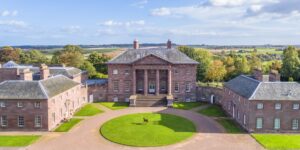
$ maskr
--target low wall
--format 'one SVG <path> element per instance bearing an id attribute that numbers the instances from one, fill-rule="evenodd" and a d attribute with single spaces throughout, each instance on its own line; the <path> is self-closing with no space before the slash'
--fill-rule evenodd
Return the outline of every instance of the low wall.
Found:
<path id="1" fill-rule="evenodd" d="M 198 101 L 202 101 L 211 103 L 211 102 L 215 103 L 219 103 L 219 99 L 220 101 L 223 97 L 223 89 L 218 87 L 210 87 L 198 86 L 196 90 L 197 100 Z"/>

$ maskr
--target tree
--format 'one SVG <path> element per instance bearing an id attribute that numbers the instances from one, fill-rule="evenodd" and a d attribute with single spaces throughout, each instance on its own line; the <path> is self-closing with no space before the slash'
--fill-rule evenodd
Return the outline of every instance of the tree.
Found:
<path id="1" fill-rule="evenodd" d="M 200 81 L 204 81 L 206 76 L 206 73 L 208 68 L 211 63 L 212 59 L 212 54 L 208 51 L 204 49 L 195 49 L 191 47 L 184 46 L 180 46 L 179 45 L 178 50 L 182 52 L 192 59 L 193 59 L 200 63 L 199 64 L 197 67 L 197 80 Z"/>
<path id="2" fill-rule="evenodd" d="M 90 79 L 92 77 L 97 73 L 96 70 L 92 64 L 88 61 L 84 61 L 83 65 L 80 67 L 80 69 L 85 70 L 88 72 Z"/>
<path id="3" fill-rule="evenodd" d="M 251 70 L 258 69 L 262 69 L 262 64 L 260 58 L 258 57 L 256 52 L 252 52 L 250 59 L 249 64 Z"/>
<path id="4" fill-rule="evenodd" d="M 82 53 L 83 50 L 78 46 L 70 45 L 66 45 L 63 49 L 62 51 L 56 52 L 54 54 L 52 58 L 51 63 L 64 64 L 67 66 L 71 66 L 76 67 L 78 68 L 82 66 L 84 62 L 84 55 Z"/>
<path id="5" fill-rule="evenodd" d="M 215 81 L 220 81 L 224 79 L 222 78 L 224 78 L 226 74 L 226 69 L 224 64 L 223 66 L 223 62 L 219 60 L 214 60 L 212 64 L 209 67 L 207 71 L 206 78 L 206 79 L 214 82 Z"/>
<path id="6" fill-rule="evenodd" d="M 235 66 L 237 75 L 238 74 L 248 74 L 250 70 L 247 59 L 245 56 L 240 57 L 242 58 L 237 58 L 235 61 Z"/>
<path id="7" fill-rule="evenodd" d="M 49 63 L 49 59 L 43 54 L 40 51 L 36 50 L 29 50 L 31 51 L 22 52 L 20 55 L 20 62 L 26 64 L 36 64 L 45 63 Z"/>
<path id="8" fill-rule="evenodd" d="M 292 78 L 297 81 L 299 81 L 300 77 L 300 72 L 299 68 L 300 66 L 300 62 L 297 51 L 296 51 L 295 47 L 289 46 L 288 48 L 284 50 L 282 64 L 281 74 L 284 79 L 287 80 L 290 78 Z"/>
<path id="9" fill-rule="evenodd" d="M 230 56 L 227 57 L 226 56 L 224 60 L 223 58 L 223 62 L 225 66 L 226 70 L 226 73 L 227 71 L 225 78 L 227 79 L 225 80 L 230 80 L 230 79 L 235 77 L 236 71 L 235 71 L 236 69 L 234 63 L 235 65 L 235 61 L 234 58 L 233 58 Z"/>
<path id="10" fill-rule="evenodd" d="M 0 53 L 0 62 L 4 62 L 3 63 L 7 62 L 11 60 L 17 62 L 18 64 L 20 57 L 20 52 L 23 50 L 16 48 L 16 49 L 9 46 L 5 46 L 1 48 Z"/>
<path id="11" fill-rule="evenodd" d="M 100 72 L 104 74 L 107 74 L 107 65 L 105 63 L 109 61 L 111 58 L 108 56 L 104 54 L 95 52 L 92 52 L 88 57 L 88 61 L 91 62 L 98 72 Z"/>
<path id="12" fill-rule="evenodd" d="M 273 70 L 275 70 L 280 71 L 282 67 L 282 63 L 278 60 L 276 60 L 272 63 L 271 68 Z"/>

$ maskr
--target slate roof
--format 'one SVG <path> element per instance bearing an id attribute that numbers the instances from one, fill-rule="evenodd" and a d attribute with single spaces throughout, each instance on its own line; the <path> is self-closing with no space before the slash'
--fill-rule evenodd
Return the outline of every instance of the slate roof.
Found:
<path id="1" fill-rule="evenodd" d="M 248 99 L 249 100 L 300 100 L 300 84 L 296 82 L 261 82 L 247 76 L 241 75 L 225 83 L 225 87 L 229 88 L 230 89 L 239 95 L 244 97 Z"/>
<path id="2" fill-rule="evenodd" d="M 89 79 L 85 81 L 87 82 L 86 83 L 88 86 L 93 85 L 103 85 L 107 83 L 108 83 L 108 79 Z"/>
<path id="3" fill-rule="evenodd" d="M 130 64 L 138 60 L 147 56 L 152 55 L 156 56 L 173 64 L 198 64 L 198 62 L 190 58 L 183 53 L 176 49 L 158 48 L 145 48 L 143 49 L 129 49 L 117 56 L 108 62 L 107 64 Z"/>
<path id="4" fill-rule="evenodd" d="M 36 81 L 13 80 L 11 80 L 5 81 L 0 84 L 0 99 L 21 99 L 19 100 L 26 99 L 48 99 L 65 91 L 79 84 L 80 84 L 62 75 L 58 75 L 44 80 Z"/>

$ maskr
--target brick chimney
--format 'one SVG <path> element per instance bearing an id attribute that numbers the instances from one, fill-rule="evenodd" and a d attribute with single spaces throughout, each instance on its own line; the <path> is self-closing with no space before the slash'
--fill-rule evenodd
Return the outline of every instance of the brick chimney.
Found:
<path id="1" fill-rule="evenodd" d="M 135 39 L 133 43 L 133 48 L 135 49 L 139 49 L 139 43 L 137 39 Z"/>
<path id="2" fill-rule="evenodd" d="M 27 68 L 22 70 L 21 69 L 20 76 L 20 80 L 31 81 L 33 80 L 32 76 L 32 72 Z"/>
<path id="3" fill-rule="evenodd" d="M 172 43 L 169 39 L 167 42 L 167 49 L 171 49 L 172 47 Z"/>
<path id="4" fill-rule="evenodd" d="M 40 67 L 40 78 L 41 80 L 46 79 L 50 76 L 50 72 L 48 66 L 45 64 L 41 64 Z"/>
<path id="5" fill-rule="evenodd" d="M 254 69 L 253 68 L 252 74 L 253 72 L 253 76 L 256 80 L 263 81 L 263 74 L 261 69 L 256 69 L 258 68 Z"/>
<path id="6" fill-rule="evenodd" d="M 278 71 L 276 70 L 270 70 L 269 75 L 269 81 L 271 82 L 275 82 L 280 81 L 280 75 Z"/>

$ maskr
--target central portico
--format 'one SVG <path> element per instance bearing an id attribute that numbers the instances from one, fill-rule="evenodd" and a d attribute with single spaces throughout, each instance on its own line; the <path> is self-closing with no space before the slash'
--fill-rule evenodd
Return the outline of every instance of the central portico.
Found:
<path id="1" fill-rule="evenodd" d="M 153 102 L 165 99 L 168 101 L 168 105 L 172 104 L 173 100 L 184 101 L 195 101 L 196 75 L 196 67 L 198 63 L 176 49 L 171 49 L 171 41 L 168 41 L 167 48 L 139 48 L 138 42 L 134 40 L 134 49 L 128 49 L 123 53 L 108 62 L 108 101 L 130 101 L 131 106 L 139 106 L 139 104 L 147 102 Z"/>

